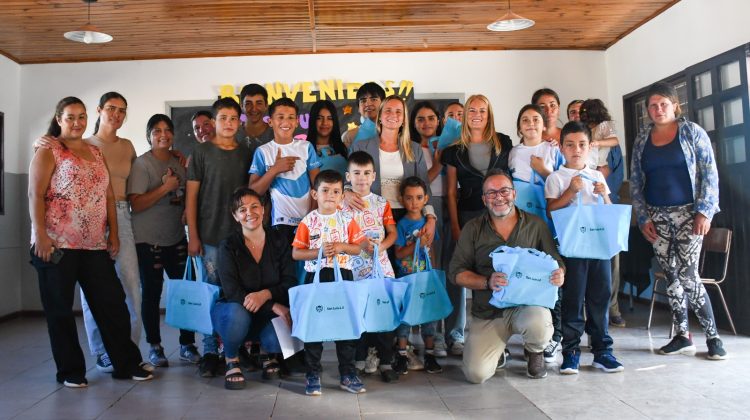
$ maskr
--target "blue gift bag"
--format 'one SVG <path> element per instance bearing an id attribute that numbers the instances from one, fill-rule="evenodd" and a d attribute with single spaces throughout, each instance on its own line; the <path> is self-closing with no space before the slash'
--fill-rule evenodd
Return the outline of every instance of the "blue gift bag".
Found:
<path id="1" fill-rule="evenodd" d="M 366 279 L 359 281 L 367 285 L 368 293 L 368 297 L 364 315 L 366 332 L 382 332 L 393 331 L 397 328 L 401 321 L 401 310 L 403 303 L 405 293 L 408 285 L 391 278 L 385 278 L 379 262 L 376 256 L 373 261 L 374 265 L 373 270 L 373 275 Z M 373 255 L 378 256 L 378 247 L 375 246 Z"/>
<path id="2" fill-rule="evenodd" d="M 460 140 L 461 128 L 461 122 L 458 121 L 452 118 L 448 118 L 442 129 L 440 136 L 432 137 L 428 143 L 430 153 L 434 154 L 435 145 L 437 145 L 437 149 L 441 151 Z"/>
<path id="3" fill-rule="evenodd" d="M 536 215 L 543 219 L 546 223 L 550 223 L 547 214 L 547 204 L 544 195 L 544 183 L 540 176 L 532 168 L 532 182 L 528 182 L 520 180 L 513 179 L 513 185 L 516 192 L 516 198 L 515 203 L 518 208 L 532 214 Z M 541 182 L 541 184 L 537 183 L 537 177 Z"/>
<path id="4" fill-rule="evenodd" d="M 211 317 L 211 309 L 218 298 L 220 290 L 219 286 L 207 283 L 207 273 L 201 257 L 192 257 L 188 256 L 184 273 L 182 279 L 170 279 L 164 270 L 164 277 L 166 284 L 166 310 L 165 323 L 173 327 L 209 335 L 213 333 Z M 192 277 L 192 268 L 193 262 L 196 266 L 195 281 L 189 281 Z"/>
<path id="5" fill-rule="evenodd" d="M 408 325 L 419 325 L 445 318 L 452 312 L 453 308 L 446 290 L 446 277 L 444 271 L 432 269 L 429 252 L 425 252 L 426 258 L 426 270 L 416 272 L 400 278 L 397 280 L 408 285 L 405 294 L 401 322 Z M 412 266 L 418 269 L 417 261 L 420 247 L 419 238 L 416 243 Z"/>
<path id="6" fill-rule="evenodd" d="M 579 192 L 576 204 L 551 212 L 553 221 L 558 237 L 560 254 L 571 258 L 610 259 L 619 252 L 628 250 L 628 239 L 632 209 L 630 205 L 615 204 L 605 205 L 602 198 L 598 196 L 598 204 L 592 205 L 582 205 Z"/>
<path id="7" fill-rule="evenodd" d="M 364 117 L 361 125 L 360 125 L 356 135 L 351 144 L 361 140 L 366 140 L 370 138 L 376 137 L 378 135 L 375 123 L 368 118 Z"/>
<path id="8" fill-rule="evenodd" d="M 519 306 L 540 306 L 552 309 L 555 305 L 558 295 L 558 288 L 549 282 L 552 272 L 559 267 L 557 261 L 550 256 L 538 250 L 524 248 L 501 246 L 490 254 L 494 269 L 507 275 L 508 285 L 503 287 L 498 291 L 494 291 L 489 303 L 497 308 L 505 308 Z"/>
<path id="9" fill-rule="evenodd" d="M 315 275 L 312 283 L 298 286 L 289 289 L 290 310 L 292 318 L 292 331 L 291 335 L 305 342 L 315 342 L 349 340 L 358 339 L 365 330 L 364 313 L 367 302 L 368 291 L 367 284 L 362 282 L 346 281 L 342 280 L 337 258 L 333 258 L 334 264 L 335 282 L 320 283 L 320 270 L 322 266 L 322 246 L 318 254 Z"/>

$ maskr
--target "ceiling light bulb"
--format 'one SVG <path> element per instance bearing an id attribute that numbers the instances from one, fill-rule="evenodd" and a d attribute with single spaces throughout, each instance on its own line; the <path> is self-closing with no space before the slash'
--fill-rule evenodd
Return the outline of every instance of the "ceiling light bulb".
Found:
<path id="1" fill-rule="evenodd" d="M 89 44 L 93 41 L 94 37 L 92 33 L 90 31 L 86 31 L 84 35 L 83 40 L 84 43 Z"/>

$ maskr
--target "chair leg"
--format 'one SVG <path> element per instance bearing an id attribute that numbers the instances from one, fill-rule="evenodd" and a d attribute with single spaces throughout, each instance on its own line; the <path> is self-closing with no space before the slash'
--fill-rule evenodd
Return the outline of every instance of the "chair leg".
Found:
<path id="1" fill-rule="evenodd" d="M 726 314 L 730 323 L 731 328 L 735 336 L 736 334 L 737 336 L 737 332 L 730 313 L 722 291 L 720 285 L 716 284 L 708 283 L 716 286 Z"/>

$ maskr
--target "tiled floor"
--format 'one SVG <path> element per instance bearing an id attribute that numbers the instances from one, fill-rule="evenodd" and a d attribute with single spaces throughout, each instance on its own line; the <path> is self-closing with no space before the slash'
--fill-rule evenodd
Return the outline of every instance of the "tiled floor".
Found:
<path id="1" fill-rule="evenodd" d="M 413 371 L 396 384 L 385 384 L 376 377 L 365 377 L 368 393 L 355 395 L 338 390 L 334 351 L 328 347 L 324 355 L 323 397 L 304 396 L 303 377 L 264 383 L 257 372 L 248 374 L 248 387 L 242 391 L 224 391 L 222 378 L 203 379 L 196 376 L 196 368 L 177 360 L 177 333 L 167 326 L 163 332 L 171 367 L 158 370 L 156 380 L 143 383 L 114 380 L 93 368 L 94 358 L 89 359 L 89 388 L 80 390 L 62 388 L 54 380 L 54 368 L 44 321 L 40 318 L 18 319 L 0 324 L 0 419 L 134 419 L 230 418 L 259 419 L 315 418 L 326 419 L 449 419 L 554 418 L 628 419 L 659 418 L 729 419 L 750 417 L 750 365 L 750 338 L 724 333 L 722 337 L 730 354 L 727 361 L 705 361 L 705 343 L 696 336 L 697 356 L 659 356 L 654 350 L 667 342 L 668 316 L 664 308 L 659 311 L 651 334 L 645 329 L 646 305 L 637 305 L 635 313 L 625 313 L 630 327 L 610 329 L 615 341 L 616 354 L 626 367 L 625 373 L 605 374 L 590 367 L 592 355 L 584 353 L 580 375 L 559 376 L 556 365 L 551 365 L 546 380 L 526 379 L 521 344 L 515 339 L 510 347 L 513 357 L 506 368 L 482 386 L 464 382 L 458 358 L 440 359 L 445 368 L 444 373 L 431 375 Z M 80 322 L 79 330 L 84 346 L 83 328 Z"/>

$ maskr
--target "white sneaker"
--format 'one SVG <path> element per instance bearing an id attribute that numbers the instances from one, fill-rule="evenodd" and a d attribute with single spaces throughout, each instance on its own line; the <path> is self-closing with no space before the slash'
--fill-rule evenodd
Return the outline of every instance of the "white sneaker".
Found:
<path id="1" fill-rule="evenodd" d="M 546 363 L 555 363 L 557 353 L 561 351 L 561 347 L 560 343 L 554 340 L 550 340 L 550 341 L 543 351 L 543 356 Z"/>
<path id="2" fill-rule="evenodd" d="M 445 340 L 443 335 L 439 333 L 434 338 L 434 354 L 436 357 L 443 358 L 447 357 L 447 353 Z"/>
<path id="3" fill-rule="evenodd" d="M 407 351 L 407 360 L 408 358 L 407 369 L 410 370 L 424 370 L 424 365 L 414 353 L 412 347 L 410 346 Z"/>
<path id="4" fill-rule="evenodd" d="M 450 351 L 452 355 L 457 356 L 462 356 L 463 354 L 464 347 L 464 343 L 458 341 L 454 341 L 451 345 L 450 347 Z"/>
<path id="5" fill-rule="evenodd" d="M 378 357 L 376 349 L 373 347 L 369 347 L 367 356 L 365 362 L 364 372 L 368 374 L 372 374 L 376 372 L 378 368 L 380 361 L 379 357 Z"/>

